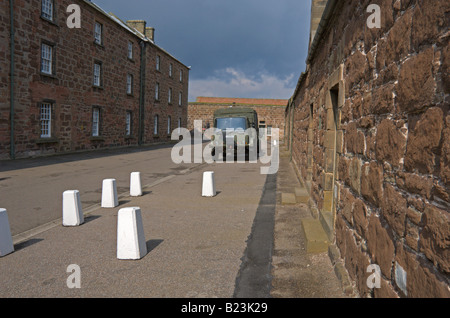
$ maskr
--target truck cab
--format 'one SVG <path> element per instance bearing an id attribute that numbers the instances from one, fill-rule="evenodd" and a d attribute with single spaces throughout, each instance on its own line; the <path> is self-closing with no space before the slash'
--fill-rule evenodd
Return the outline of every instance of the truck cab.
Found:
<path id="1" fill-rule="evenodd" d="M 226 148 L 234 148 L 234 154 L 239 153 L 239 149 L 245 148 L 245 155 L 249 154 L 253 150 L 255 150 L 257 155 L 259 148 L 259 143 L 258 116 L 256 111 L 250 108 L 231 107 L 229 108 L 216 110 L 214 114 L 214 127 L 216 130 L 216 134 L 222 134 L 222 141 L 223 153 L 230 153 L 231 149 Z M 213 154 L 214 156 L 214 150 L 219 146 L 218 142 L 213 143 L 214 147 Z"/>

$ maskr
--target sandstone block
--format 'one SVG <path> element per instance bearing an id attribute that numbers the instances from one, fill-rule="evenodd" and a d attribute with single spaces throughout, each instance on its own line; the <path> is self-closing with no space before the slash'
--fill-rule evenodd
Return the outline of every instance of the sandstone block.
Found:
<path id="1" fill-rule="evenodd" d="M 443 117 L 443 113 L 441 109 L 437 107 L 434 107 L 427 110 L 420 118 L 408 136 L 406 156 L 405 157 L 405 167 L 407 171 L 412 171 L 417 170 L 421 173 L 425 173 L 430 174 L 434 172 L 436 165 L 436 148 L 439 147 L 444 126 Z"/>

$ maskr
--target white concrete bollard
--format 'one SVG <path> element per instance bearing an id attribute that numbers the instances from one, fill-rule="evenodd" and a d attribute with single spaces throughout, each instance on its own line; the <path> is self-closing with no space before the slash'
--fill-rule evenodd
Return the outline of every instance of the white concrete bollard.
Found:
<path id="1" fill-rule="evenodd" d="M 6 209 L 0 209 L 0 257 L 2 257 L 13 252 L 14 252 L 14 248 L 11 234 L 7 211 Z"/>
<path id="2" fill-rule="evenodd" d="M 141 176 L 140 172 L 132 172 L 130 178 L 130 196 L 135 197 L 142 196 Z"/>
<path id="3" fill-rule="evenodd" d="M 63 193 L 63 226 L 78 226 L 84 223 L 84 219 L 80 197 L 79 190 L 68 190 Z"/>
<path id="4" fill-rule="evenodd" d="M 117 236 L 117 258 L 125 260 L 137 260 L 143 258 L 147 253 L 147 249 L 143 227 L 141 211 L 140 207 L 132 207 L 128 208 L 119 209 L 118 215 Z"/>
<path id="5" fill-rule="evenodd" d="M 210 172 L 204 172 L 203 176 L 202 195 L 204 197 L 212 197 L 216 196 L 215 181 L 214 176 L 214 172 L 208 171 Z"/>
<path id="6" fill-rule="evenodd" d="M 117 193 L 116 180 L 114 179 L 105 179 L 104 181 L 103 179 L 102 192 L 102 198 L 101 207 L 104 208 L 113 208 L 118 206 L 118 198 Z"/>

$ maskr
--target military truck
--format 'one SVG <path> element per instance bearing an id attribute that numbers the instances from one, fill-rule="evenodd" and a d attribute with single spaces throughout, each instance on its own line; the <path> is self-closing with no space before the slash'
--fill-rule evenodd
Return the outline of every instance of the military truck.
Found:
<path id="1" fill-rule="evenodd" d="M 256 151 L 256 157 L 259 151 L 259 141 L 258 116 L 256 111 L 250 108 L 232 107 L 221 109 L 215 111 L 213 125 L 217 132 L 220 130 L 222 135 L 223 149 L 224 157 L 227 152 L 227 146 L 230 148 L 234 148 L 234 155 L 238 154 L 238 147 L 245 147 L 245 152 L 246 156 L 250 154 L 250 151 Z M 217 148 L 218 142 L 213 141 L 213 145 Z M 213 157 L 215 154 L 215 147 L 212 152 Z M 254 129 L 248 131 L 249 127 Z M 231 134 L 226 132 L 227 132 L 233 131 Z M 232 137 L 234 140 L 230 141 Z"/>

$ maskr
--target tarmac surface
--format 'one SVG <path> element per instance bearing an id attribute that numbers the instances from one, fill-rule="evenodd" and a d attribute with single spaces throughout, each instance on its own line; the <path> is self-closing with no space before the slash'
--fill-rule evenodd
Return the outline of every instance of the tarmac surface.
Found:
<path id="1" fill-rule="evenodd" d="M 147 181 L 143 197 L 129 197 L 125 190 L 120 197 L 118 207 L 109 209 L 91 204 L 85 212 L 85 223 L 77 227 L 63 227 L 60 218 L 25 232 L 14 235 L 14 252 L 0 258 L 0 298 L 213 298 L 334 298 L 345 297 L 327 254 L 309 255 L 304 251 L 304 240 L 299 221 L 309 213 L 304 205 L 284 207 L 280 205 L 280 192 L 291 174 L 289 162 L 282 158 L 279 174 L 275 175 L 263 175 L 259 172 L 262 164 L 236 163 L 192 164 Z M 116 258 L 117 212 L 124 207 L 140 207 L 148 253 L 140 260 L 120 260 Z M 202 177 L 204 171 L 214 171 L 217 193 L 216 198 L 201 197 Z M 72 264 L 79 265 L 81 288 L 68 288 L 68 282 L 72 276 L 68 268 Z M 69 160 L 65 163 L 58 161 L 58 165 L 75 165 L 77 161 Z M 170 160 L 170 147 L 165 154 L 159 160 Z M 40 169 L 52 170 L 52 164 L 41 165 Z M 122 160 L 126 161 L 127 154 L 120 153 Z M 127 156 L 139 155 L 138 151 Z"/>

